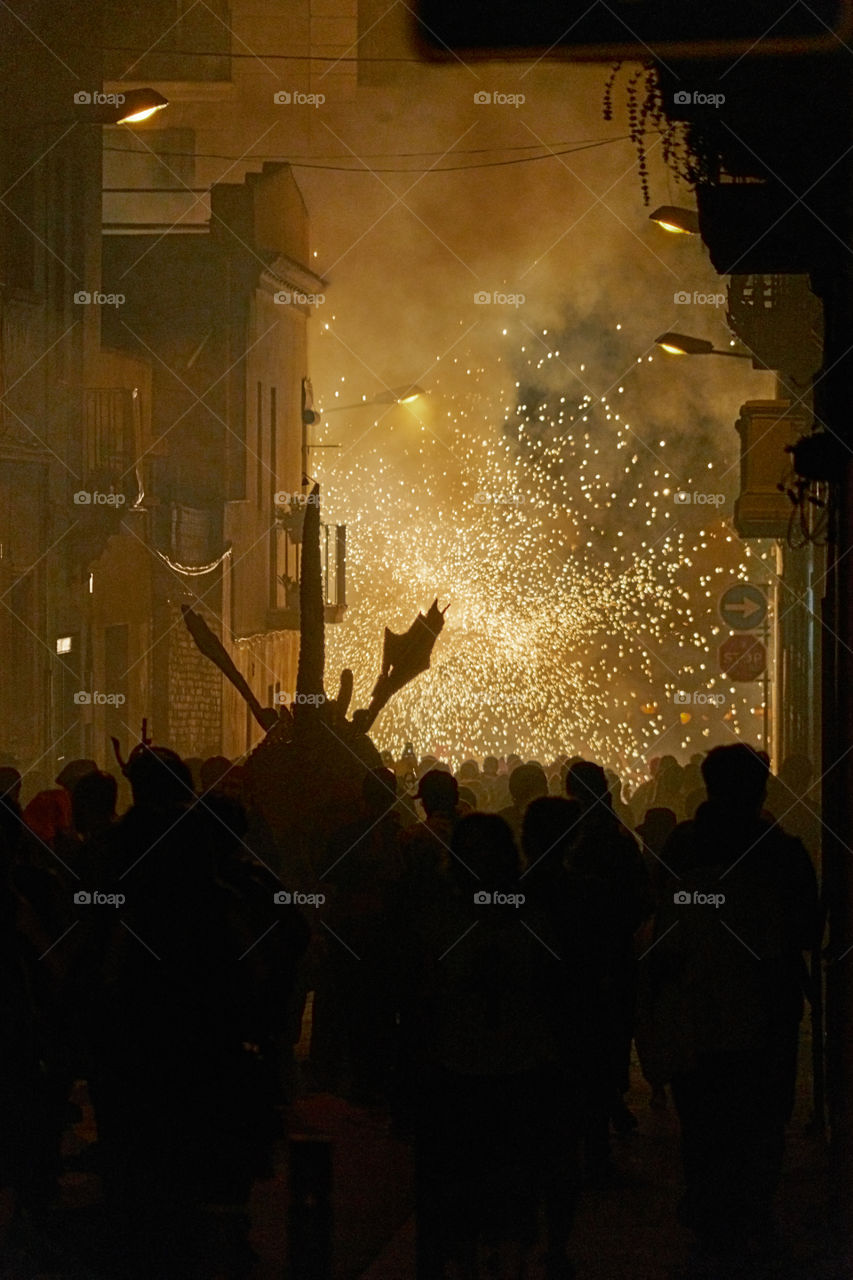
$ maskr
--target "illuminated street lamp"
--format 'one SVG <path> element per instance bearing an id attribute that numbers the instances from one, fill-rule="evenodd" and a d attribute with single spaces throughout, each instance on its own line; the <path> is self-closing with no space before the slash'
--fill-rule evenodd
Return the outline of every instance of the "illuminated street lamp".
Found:
<path id="1" fill-rule="evenodd" d="M 78 91 L 75 95 L 74 118 L 81 123 L 100 126 L 110 126 L 122 124 L 135 124 L 146 120 L 169 105 L 169 100 L 150 86 L 120 92 L 97 92 Z"/>
<path id="2" fill-rule="evenodd" d="M 697 211 L 675 206 L 661 206 L 649 215 L 649 219 L 670 233 L 695 235 L 699 235 L 699 217 Z"/>
<path id="3" fill-rule="evenodd" d="M 330 409 L 321 411 L 315 408 L 313 402 L 313 392 L 310 379 L 304 378 L 302 384 L 302 434 L 301 447 L 302 481 L 303 487 L 309 483 L 308 470 L 308 459 L 310 451 L 314 449 L 339 448 L 341 444 L 316 444 L 309 441 L 308 428 L 331 413 L 374 405 L 410 404 L 427 393 L 418 384 L 407 384 L 394 388 L 389 388 L 369 399 L 365 396 L 361 401 L 344 405 L 333 405 Z"/>
<path id="4" fill-rule="evenodd" d="M 690 355 L 717 355 L 735 358 L 753 360 L 752 354 L 723 349 L 715 348 L 711 341 L 671 331 L 667 331 L 655 339 L 655 344 L 671 355 L 681 356 Z"/>
<path id="5" fill-rule="evenodd" d="M 131 124 L 138 123 L 149 118 L 156 113 L 169 105 L 168 99 L 152 88 L 140 88 L 127 91 L 124 95 L 124 101 L 118 109 L 119 113 L 115 121 L 116 124 Z"/>

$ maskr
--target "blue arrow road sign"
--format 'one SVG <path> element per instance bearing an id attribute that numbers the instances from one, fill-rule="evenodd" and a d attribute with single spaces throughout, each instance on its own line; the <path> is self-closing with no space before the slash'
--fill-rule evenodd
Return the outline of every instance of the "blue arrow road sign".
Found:
<path id="1" fill-rule="evenodd" d="M 738 583 L 727 589 L 720 598 L 718 607 L 721 618 L 731 629 L 742 631 L 755 629 L 763 623 L 767 613 L 767 598 L 760 589 L 747 583 Z"/>

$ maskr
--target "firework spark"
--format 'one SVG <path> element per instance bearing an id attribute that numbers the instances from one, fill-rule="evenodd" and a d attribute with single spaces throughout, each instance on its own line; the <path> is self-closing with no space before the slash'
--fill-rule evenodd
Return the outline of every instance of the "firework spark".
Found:
<path id="1" fill-rule="evenodd" d="M 376 675 L 383 627 L 406 628 L 413 612 L 436 597 L 451 605 L 431 669 L 387 707 L 374 730 L 377 743 L 398 753 L 405 741 L 457 763 L 470 755 L 516 753 L 545 760 L 562 753 L 587 753 L 632 778 L 643 774 L 648 755 L 701 749 L 734 733 L 756 737 L 755 692 L 736 691 L 715 669 L 716 645 L 723 636 L 715 608 L 718 591 L 733 579 L 752 577 L 743 544 L 733 535 L 724 506 L 685 512 L 675 495 L 703 469 L 706 489 L 727 458 L 693 460 L 691 474 L 668 466 L 668 436 L 660 426 L 634 425 L 626 417 L 626 385 L 596 395 L 584 365 L 568 373 L 558 351 L 507 337 L 511 350 L 491 364 L 460 355 L 432 385 L 430 418 L 416 408 L 392 434 L 388 417 L 353 423 L 354 444 L 321 451 L 325 511 L 348 525 L 348 613 L 345 623 L 327 630 L 329 671 L 351 665 L 362 704 Z M 686 688 L 725 694 L 725 706 L 687 710 L 673 695 Z M 328 438 L 341 438 L 341 421 L 329 420 Z"/>

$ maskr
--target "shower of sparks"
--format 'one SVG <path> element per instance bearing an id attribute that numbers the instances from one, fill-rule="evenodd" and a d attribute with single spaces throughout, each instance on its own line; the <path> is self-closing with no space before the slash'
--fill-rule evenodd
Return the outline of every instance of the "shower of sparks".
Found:
<path id="1" fill-rule="evenodd" d="M 668 436 L 641 411 L 625 416 L 626 385 L 596 394 L 583 364 L 570 371 L 550 345 L 502 330 L 503 351 L 489 363 L 457 355 L 430 378 L 430 401 L 392 410 L 365 409 L 324 419 L 316 442 L 341 441 L 342 447 L 312 453 L 312 469 L 322 482 L 324 519 L 347 523 L 347 614 L 344 622 L 326 629 L 328 685 L 346 665 L 354 670 L 357 705 L 366 705 L 378 669 L 384 626 L 402 632 L 435 597 L 450 605 L 430 670 L 396 696 L 372 731 L 377 745 L 399 755 L 406 742 L 458 765 L 464 758 L 512 753 L 546 762 L 561 754 L 589 755 L 633 780 L 645 774 L 647 759 L 670 751 L 682 757 L 738 735 L 759 745 L 763 712 L 759 684 L 734 685 L 719 673 L 716 648 L 728 633 L 716 613 L 719 592 L 735 579 L 769 580 L 760 555 L 749 552 L 730 527 L 733 434 L 726 453 L 709 461 L 707 449 L 685 465 L 683 441 L 677 442 L 681 461 L 668 471 Z M 730 474 L 725 505 L 684 508 L 673 496 L 681 490 L 712 491 L 721 487 L 714 474 Z M 693 694 L 725 696 L 724 706 L 693 701 Z"/>

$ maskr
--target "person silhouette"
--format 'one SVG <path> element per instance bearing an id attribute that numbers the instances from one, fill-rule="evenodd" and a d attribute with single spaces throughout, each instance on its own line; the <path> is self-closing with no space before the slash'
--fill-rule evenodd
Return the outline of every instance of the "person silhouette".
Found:
<path id="1" fill-rule="evenodd" d="M 537 1166 L 554 1148 L 555 1119 L 562 1106 L 558 1019 L 553 990 L 560 960 L 519 920 L 520 862 L 511 829 L 499 815 L 475 813 L 460 819 L 454 829 L 443 911 L 429 910 L 411 918 L 409 961 L 415 968 L 419 1035 L 413 1048 L 418 1102 L 415 1121 L 418 1280 L 439 1280 L 448 1261 L 471 1268 L 481 1252 L 520 1275 L 532 1243 L 531 1225 L 542 1186 Z M 555 1240 L 547 1275 L 563 1280 L 572 1273 Z"/>
<path id="2" fill-rule="evenodd" d="M 767 759 L 745 744 L 713 748 L 701 765 L 708 796 L 692 820 L 675 827 L 662 856 L 678 880 L 658 909 L 654 942 L 647 955 L 657 1066 L 669 1079 L 680 1122 L 685 1191 L 678 1215 L 695 1232 L 704 1250 L 738 1261 L 750 1250 L 772 1247 L 777 1236 L 772 1207 L 783 1155 L 785 1126 L 793 1107 L 799 1030 L 807 979 L 802 953 L 815 945 L 819 921 L 816 875 L 804 847 L 762 814 L 768 778 Z"/>
<path id="3" fill-rule="evenodd" d="M 580 806 L 581 812 L 569 858 L 569 869 L 579 876 L 589 877 L 603 885 L 607 892 L 601 926 L 609 942 L 609 975 L 602 994 L 607 1006 L 605 1021 L 608 1050 L 606 1067 L 599 1073 L 596 1096 L 590 1100 L 586 1138 L 587 1173 L 594 1182 L 606 1179 L 609 1173 L 609 1120 L 622 1135 L 637 1126 L 637 1121 L 623 1100 L 629 1085 L 629 1067 L 636 998 L 636 966 L 634 936 L 641 925 L 653 912 L 653 898 L 649 878 L 635 838 L 619 821 L 613 809 L 612 796 L 604 769 L 594 762 L 580 760 L 570 766 L 566 779 L 566 794 Z"/>
<path id="4" fill-rule="evenodd" d="M 110 860 L 124 903 L 109 915 L 98 984 L 91 1000 L 88 1020 L 105 1193 L 114 1222 L 122 1225 L 123 1249 L 142 1274 L 182 1277 L 200 1265 L 198 1246 L 238 1258 L 244 1255 L 248 1222 L 245 1207 L 254 1174 L 267 1169 L 274 1122 L 264 1069 L 252 1047 L 262 1043 L 266 1028 L 262 997 L 268 988 L 267 949 L 251 905 L 221 879 L 223 841 L 230 838 L 204 798 L 196 799 L 191 772 L 175 751 L 143 745 L 134 750 L 125 768 L 134 799 L 131 808 L 110 830 Z M 217 1217 L 207 1206 L 231 1205 L 230 1215 Z"/>

